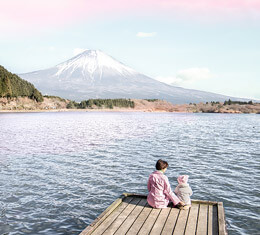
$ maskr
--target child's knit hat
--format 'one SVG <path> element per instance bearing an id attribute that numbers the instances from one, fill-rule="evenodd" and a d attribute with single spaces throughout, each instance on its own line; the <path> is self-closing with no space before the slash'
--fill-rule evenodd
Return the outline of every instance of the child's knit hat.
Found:
<path id="1" fill-rule="evenodd" d="M 189 176 L 187 175 L 180 175 L 177 179 L 178 183 L 181 184 L 187 183 L 188 181 Z"/>

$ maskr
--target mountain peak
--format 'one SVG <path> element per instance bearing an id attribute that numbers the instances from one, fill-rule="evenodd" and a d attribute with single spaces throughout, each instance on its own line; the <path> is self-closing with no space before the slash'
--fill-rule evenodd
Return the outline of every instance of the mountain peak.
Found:
<path id="1" fill-rule="evenodd" d="M 102 73 L 103 69 L 108 69 L 111 71 L 115 71 L 113 72 L 118 73 L 121 75 L 138 74 L 136 71 L 126 66 L 100 50 L 86 50 L 81 53 L 66 61 L 56 66 L 58 69 L 56 75 L 60 76 L 59 75 L 65 72 L 69 72 L 71 74 L 75 71 L 79 69 L 85 74 L 92 74 L 95 72 Z"/>
<path id="2" fill-rule="evenodd" d="M 86 56 L 89 57 L 97 57 L 99 55 L 106 55 L 103 51 L 99 50 L 95 50 L 87 49 L 82 52 L 78 54 L 72 58 L 70 59 L 77 58 Z"/>

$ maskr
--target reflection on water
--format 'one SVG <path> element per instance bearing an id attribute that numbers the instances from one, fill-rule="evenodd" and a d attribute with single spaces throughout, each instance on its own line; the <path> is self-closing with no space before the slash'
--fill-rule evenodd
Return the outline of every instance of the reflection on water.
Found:
<path id="1" fill-rule="evenodd" d="M 225 210 L 229 234 L 256 234 L 260 231 L 259 222 L 259 188 L 260 115 L 192 114 L 153 113 L 89 113 L 74 113 L 32 113 L 0 114 L 0 234 L 77 234 L 89 224 L 110 204 L 124 192 L 147 193 L 146 186 L 148 176 L 154 169 L 154 165 L 158 158 L 163 158 L 171 164 L 167 173 L 173 189 L 177 185 L 176 177 L 180 174 L 190 174 L 189 182 L 195 195 L 191 198 L 218 201 L 223 201 Z"/>

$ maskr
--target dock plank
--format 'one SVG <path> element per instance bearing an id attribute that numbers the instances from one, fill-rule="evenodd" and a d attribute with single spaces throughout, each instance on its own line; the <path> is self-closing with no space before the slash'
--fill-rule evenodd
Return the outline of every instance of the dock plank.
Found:
<path id="1" fill-rule="evenodd" d="M 150 233 L 150 235 L 156 235 L 160 234 L 164 226 L 170 212 L 171 208 L 169 206 L 168 208 L 162 209 L 152 229 Z"/>
<path id="2" fill-rule="evenodd" d="M 220 235 L 224 235 L 226 234 L 225 221 L 224 211 L 223 204 L 222 202 L 219 202 L 217 206 L 218 216 L 218 223 L 219 233 Z"/>
<path id="3" fill-rule="evenodd" d="M 127 197 L 110 215 L 102 219 L 101 223 L 97 224 L 95 230 L 91 234 L 96 235 L 100 234 L 114 221 L 117 217 L 128 205 L 133 199 L 132 197 Z M 89 234 L 90 233 L 82 233 L 81 235 Z"/>
<path id="4" fill-rule="evenodd" d="M 144 208 L 144 207 L 147 203 L 147 200 L 145 199 L 141 199 L 141 200 L 134 209 L 129 215 L 127 218 L 128 219 L 124 221 L 118 230 L 113 234 L 118 235 L 126 234 L 126 233 L 134 222 L 138 216 Z"/>
<path id="5" fill-rule="evenodd" d="M 180 210 L 176 208 L 172 208 L 170 211 L 169 215 L 164 226 L 163 230 L 161 234 L 164 235 L 172 234 L 173 231 L 179 214 Z"/>
<path id="6" fill-rule="evenodd" d="M 207 233 L 207 229 L 208 225 L 207 227 L 208 210 L 208 205 L 204 204 L 201 204 L 199 210 L 199 214 L 197 227 L 197 231 L 196 235 L 206 235 Z"/>
<path id="7" fill-rule="evenodd" d="M 149 215 L 149 216 L 143 225 L 138 233 L 138 234 L 143 235 L 149 234 L 158 216 L 162 209 L 157 209 L 153 208 L 150 214 Z"/>
<path id="8" fill-rule="evenodd" d="M 186 235 L 191 235 L 196 233 L 197 221 L 198 212 L 199 208 L 199 204 L 192 204 L 191 208 L 190 209 L 187 223 L 186 227 L 185 232 Z"/>
<path id="9" fill-rule="evenodd" d="M 110 235 L 115 233 L 117 229 L 118 229 L 128 216 L 133 210 L 140 201 L 142 199 L 138 198 L 134 198 L 128 206 L 123 210 L 121 214 L 118 215 L 118 216 L 112 223 L 105 231 L 103 234 L 106 235 Z"/>
<path id="10" fill-rule="evenodd" d="M 144 223 L 151 212 L 152 211 L 152 207 L 148 206 L 148 202 L 146 205 L 135 221 L 132 225 L 128 232 L 125 234 L 130 235 L 132 235 L 137 234 L 140 229 Z"/>
<path id="11" fill-rule="evenodd" d="M 210 205 L 208 207 L 208 235 L 213 235 L 213 207 L 214 206 Z"/>
<path id="12" fill-rule="evenodd" d="M 179 235 L 184 234 L 187 221 L 188 215 L 189 210 L 180 210 L 179 216 L 178 216 L 177 220 L 176 225 L 173 232 L 174 235 Z"/>
<path id="13" fill-rule="evenodd" d="M 213 230 L 212 228 L 213 232 L 213 235 L 219 235 L 218 230 L 219 232 L 218 225 L 218 216 L 217 205 L 213 206 Z"/>

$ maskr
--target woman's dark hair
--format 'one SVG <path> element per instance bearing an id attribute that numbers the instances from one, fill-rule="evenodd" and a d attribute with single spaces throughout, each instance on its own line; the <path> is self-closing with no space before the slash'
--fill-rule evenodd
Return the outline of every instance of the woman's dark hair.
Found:
<path id="1" fill-rule="evenodd" d="M 159 159 L 156 164 L 156 169 L 158 170 L 162 170 L 168 167 L 168 163 L 167 162 L 160 159 Z"/>

